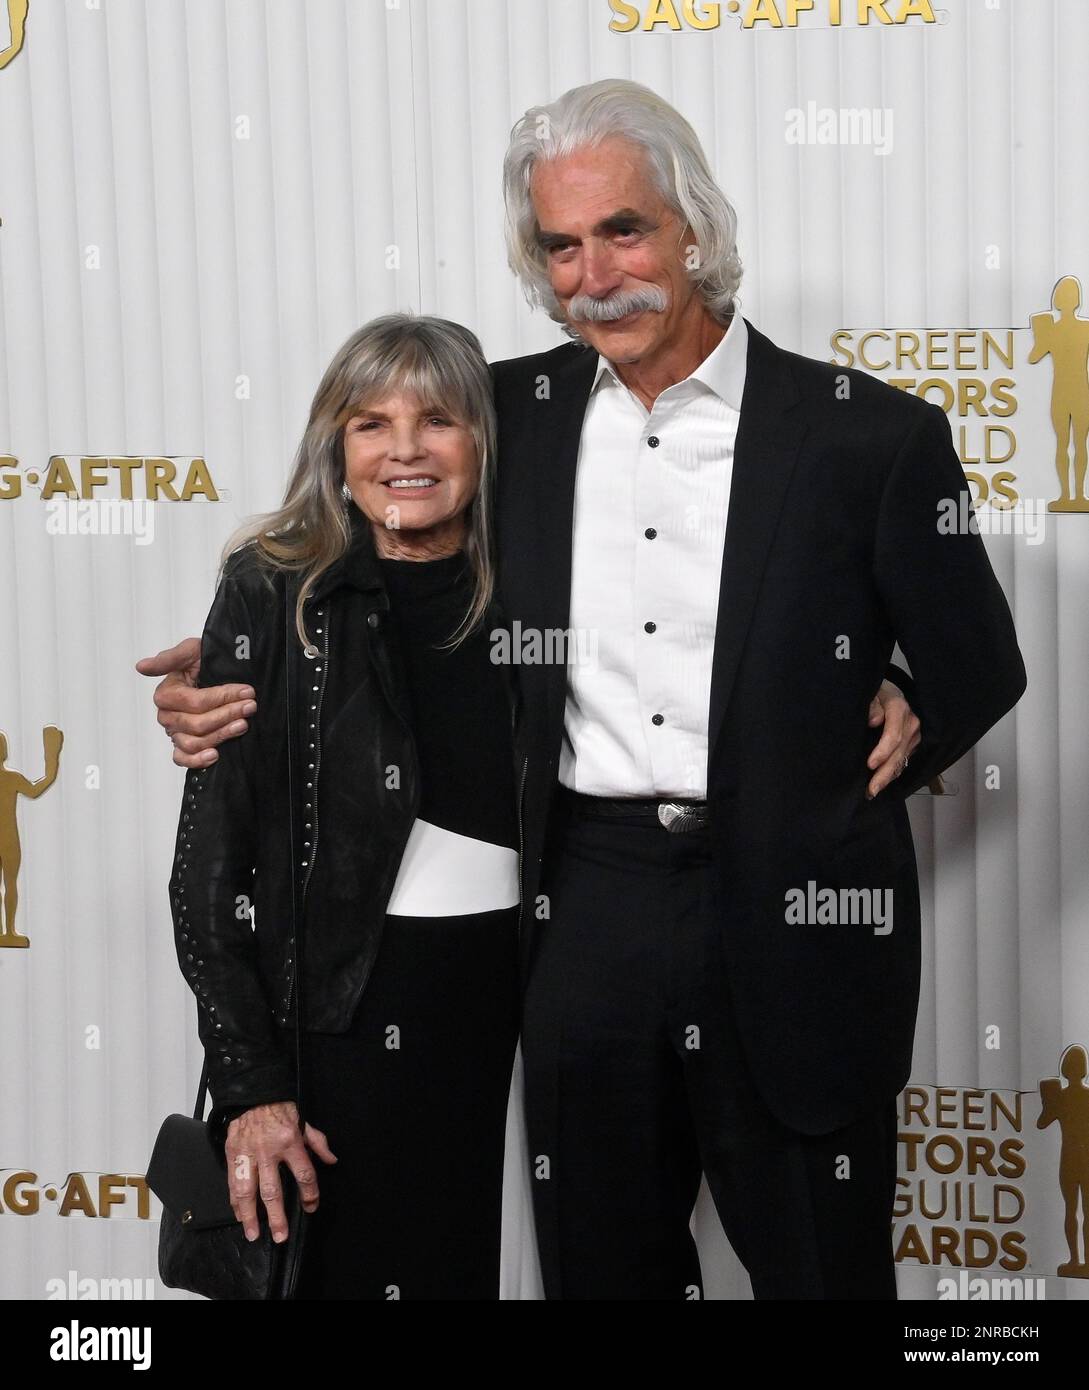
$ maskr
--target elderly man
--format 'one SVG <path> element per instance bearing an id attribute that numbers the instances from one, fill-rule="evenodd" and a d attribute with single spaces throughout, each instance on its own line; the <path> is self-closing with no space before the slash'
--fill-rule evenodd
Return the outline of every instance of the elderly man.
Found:
<path id="1" fill-rule="evenodd" d="M 1009 611 L 977 533 L 939 534 L 938 507 L 966 486 L 944 414 L 873 379 L 778 349 L 737 312 L 736 220 L 687 121 L 637 83 L 609 80 L 574 89 L 516 124 L 503 169 L 510 264 L 528 292 L 576 341 L 494 366 L 499 442 L 497 515 L 500 594 L 520 652 L 525 1006 L 522 1038 L 537 1231 L 549 1298 L 698 1298 L 703 1288 L 689 1222 L 702 1171 L 757 1298 L 895 1298 L 890 1226 L 896 1167 L 895 1098 L 909 1076 L 919 979 L 919 888 L 905 799 L 967 751 L 1021 696 L 1026 678 Z M 199 652 L 191 640 L 139 667 L 167 677 L 155 696 L 179 763 L 199 766 L 215 743 L 244 729 L 253 691 L 190 689 Z M 537 663 L 525 638 L 566 632 L 562 659 Z M 912 675 L 887 664 L 898 641 Z"/>

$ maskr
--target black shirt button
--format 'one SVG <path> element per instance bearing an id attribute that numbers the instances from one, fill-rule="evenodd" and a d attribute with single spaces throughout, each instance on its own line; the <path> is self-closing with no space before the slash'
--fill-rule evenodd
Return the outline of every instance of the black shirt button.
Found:
<path id="1" fill-rule="evenodd" d="M 664 724 L 664 717 L 659 713 L 657 713 L 652 716 L 652 723 L 657 726 Z"/>
<path id="2" fill-rule="evenodd" d="M 378 612 L 372 612 L 368 614 L 367 621 L 369 626 L 373 629 L 378 627 L 380 620 Z"/>
<path id="3" fill-rule="evenodd" d="M 649 621 L 644 624 L 644 630 L 649 634 L 656 632 L 656 625 L 653 621 Z"/>
<path id="4" fill-rule="evenodd" d="M 649 526 L 644 533 L 646 538 L 652 540 L 656 538 L 657 532 L 655 528 Z"/>
<path id="5" fill-rule="evenodd" d="M 658 448 L 660 441 L 658 437 L 651 435 L 647 440 L 648 446 L 652 448 Z"/>

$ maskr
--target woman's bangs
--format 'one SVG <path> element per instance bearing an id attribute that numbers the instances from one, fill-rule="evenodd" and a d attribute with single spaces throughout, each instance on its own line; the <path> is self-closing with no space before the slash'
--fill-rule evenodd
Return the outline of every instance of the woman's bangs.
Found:
<path id="1" fill-rule="evenodd" d="M 391 394 L 402 393 L 414 397 L 419 403 L 421 412 L 447 415 L 462 421 L 470 421 L 471 414 L 467 407 L 467 394 L 456 367 L 452 372 L 449 365 L 443 370 L 421 344 L 408 342 L 401 345 L 402 350 L 392 359 L 378 363 L 368 363 L 368 369 L 352 382 L 347 404 L 341 413 L 341 425 L 356 415 L 374 407 Z"/>

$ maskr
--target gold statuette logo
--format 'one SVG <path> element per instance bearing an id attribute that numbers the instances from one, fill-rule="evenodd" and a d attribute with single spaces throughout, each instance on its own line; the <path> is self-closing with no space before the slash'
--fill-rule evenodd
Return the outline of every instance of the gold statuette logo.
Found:
<path id="1" fill-rule="evenodd" d="M 6 48 L 0 51 L 0 69 L 4 68 L 16 57 L 23 47 L 29 0 L 6 0 L 8 36 L 10 40 Z M 5 34 L 0 27 L 0 42 L 4 42 Z"/>
<path id="2" fill-rule="evenodd" d="M 20 794 L 34 800 L 50 787 L 57 777 L 64 733 L 56 726 L 47 726 L 43 731 L 45 770 L 43 777 L 33 782 L 21 774 L 5 766 L 8 752 L 6 736 L 0 732 L 0 889 L 3 899 L 0 921 L 0 947 L 29 947 L 29 938 L 16 932 L 17 881 L 21 860 L 21 851 L 16 811 L 17 798 Z"/>
<path id="3" fill-rule="evenodd" d="M 1081 301 L 1081 286 L 1076 276 L 1065 276 L 1056 283 L 1051 302 L 1058 316 L 1048 311 L 1033 315 L 1029 318 L 1034 341 L 1027 361 L 1034 364 L 1049 355 L 1052 360 L 1051 420 L 1056 436 L 1056 469 L 1061 489 L 1059 498 L 1048 504 L 1050 512 L 1089 512 L 1089 496 L 1086 492 L 1087 439 L 1089 435 L 1089 320 L 1077 314 Z"/>
<path id="4" fill-rule="evenodd" d="M 1064 1234 L 1067 1242 L 1069 1259 L 1057 1267 L 1058 1276 L 1089 1278 L 1089 1087 L 1085 1085 L 1089 1062 L 1085 1048 L 1079 1045 L 1070 1045 L 1063 1054 L 1060 1064 L 1061 1078 L 1047 1078 L 1040 1081 L 1041 1110 L 1036 1127 L 1043 1129 L 1057 1122 L 1061 1138 L 1059 1169 L 1059 1184 L 1064 1206 Z M 1079 1223 L 1079 1196 L 1081 1209 Z M 1081 1241 L 1079 1250 L 1079 1224 Z"/>

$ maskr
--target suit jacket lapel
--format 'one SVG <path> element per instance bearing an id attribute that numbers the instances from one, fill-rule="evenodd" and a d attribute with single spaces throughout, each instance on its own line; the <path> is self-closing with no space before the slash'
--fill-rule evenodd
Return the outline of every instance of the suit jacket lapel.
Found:
<path id="1" fill-rule="evenodd" d="M 753 616 L 763 571 L 807 423 L 785 353 L 745 320 L 749 334 L 745 384 L 736 441 L 721 575 L 710 694 L 708 734 L 709 768 L 727 711 L 744 645 Z"/>
<path id="2" fill-rule="evenodd" d="M 538 472 L 544 490 L 536 521 L 542 538 L 540 580 L 542 587 L 542 609 L 545 627 L 567 630 L 570 617 L 573 513 L 578 456 L 583 422 L 597 366 L 598 352 L 581 345 L 578 351 L 572 351 L 551 374 L 549 422 L 554 422 L 554 430 L 534 438 L 533 445 L 540 461 Z M 548 704 L 551 720 L 562 719 L 566 699 L 567 671 L 562 662 L 548 666 Z"/>

